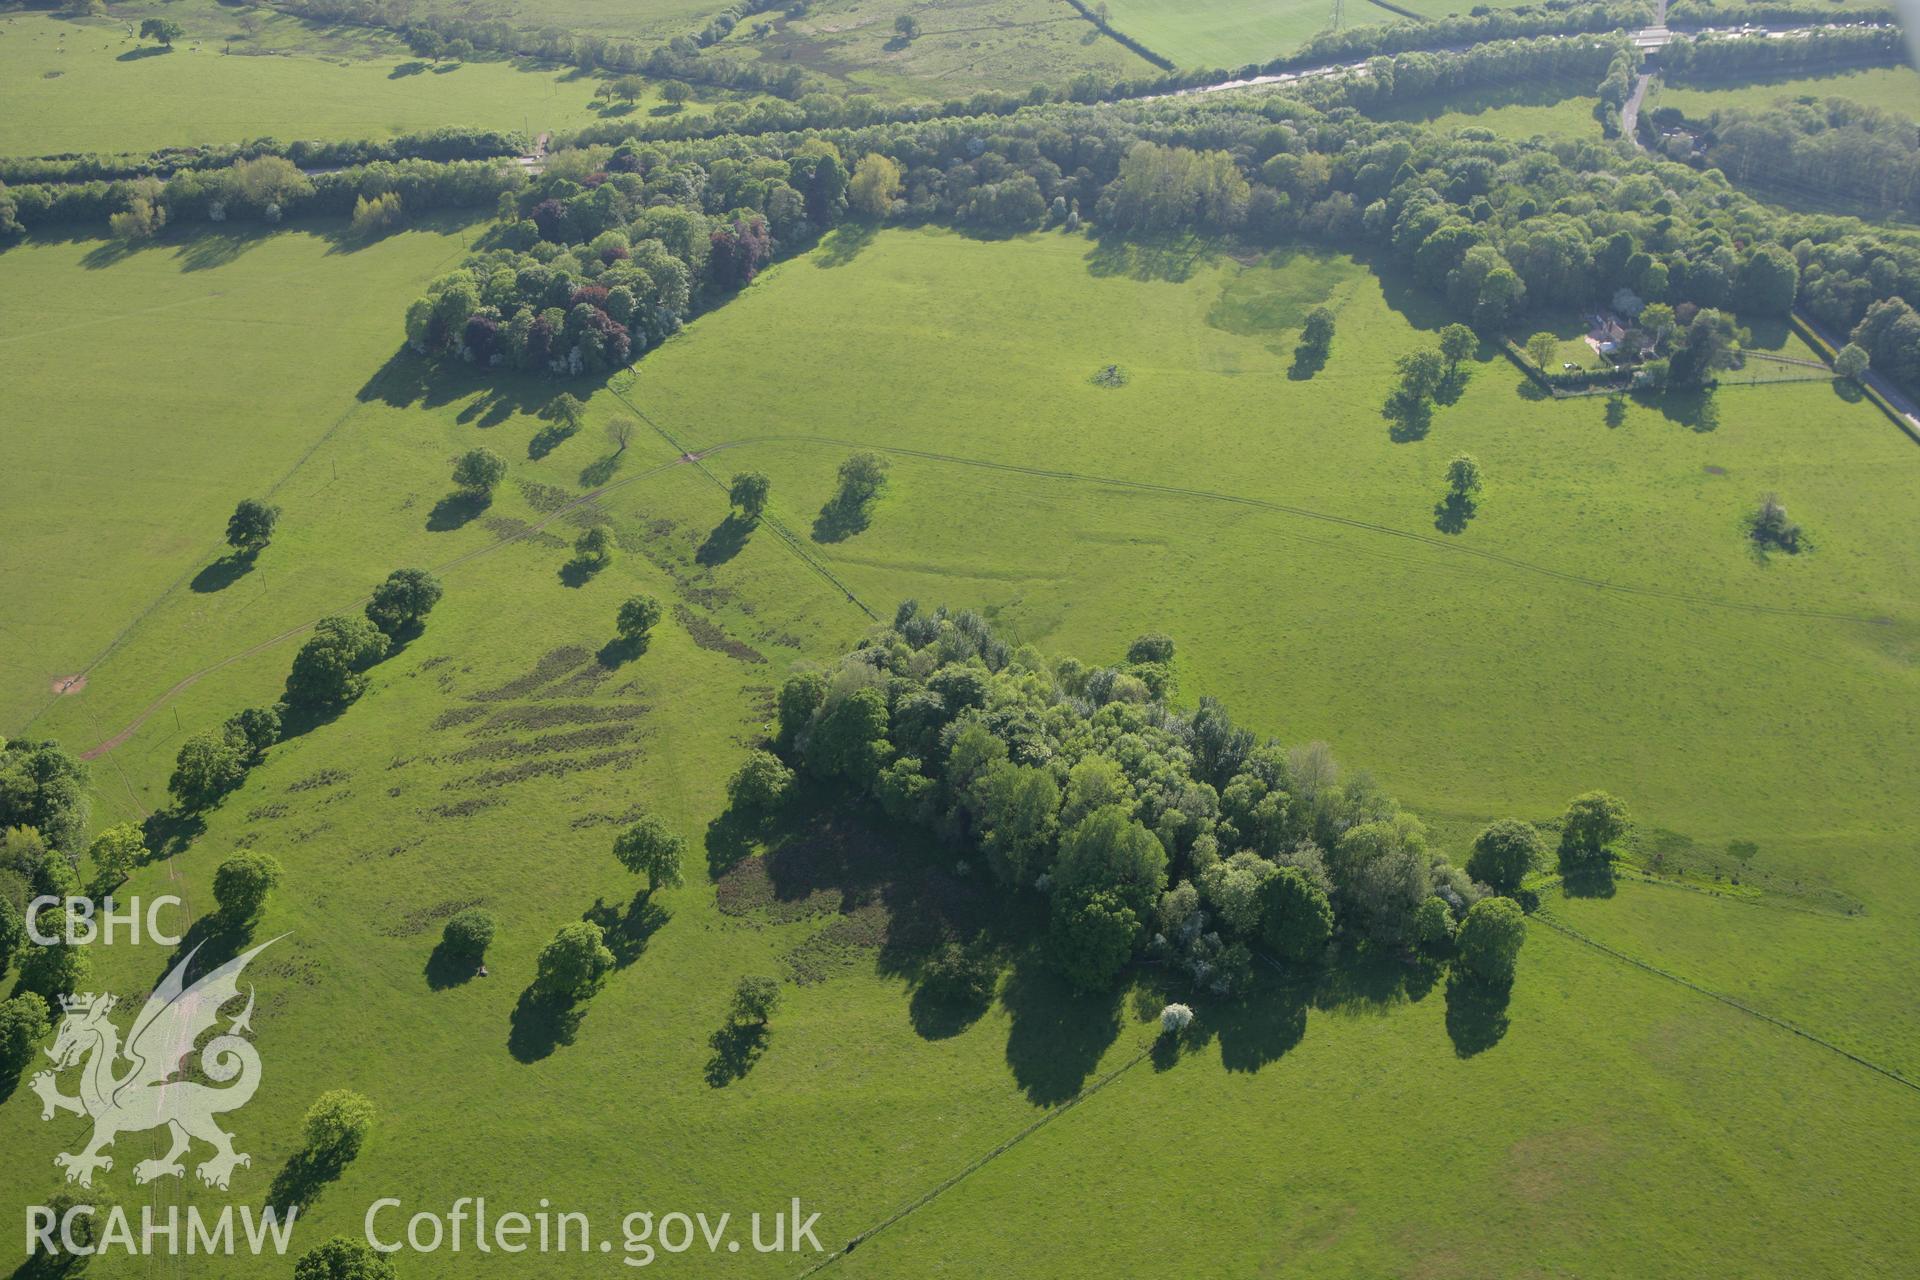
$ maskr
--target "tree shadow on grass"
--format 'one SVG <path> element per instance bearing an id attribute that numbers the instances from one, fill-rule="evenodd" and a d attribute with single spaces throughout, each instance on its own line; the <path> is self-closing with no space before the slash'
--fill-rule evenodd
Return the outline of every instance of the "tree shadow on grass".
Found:
<path id="1" fill-rule="evenodd" d="M 560 424 L 548 424 L 537 431 L 530 440 L 528 446 L 528 457 L 532 460 L 538 460 L 546 456 L 572 436 L 577 433 L 577 429 Z"/>
<path id="2" fill-rule="evenodd" d="M 1469 1058 L 1494 1047 L 1506 1033 L 1509 1025 L 1507 1009 L 1511 994 L 1511 987 L 1492 984 L 1458 970 L 1449 973 L 1446 989 L 1446 1027 L 1457 1057 Z"/>
<path id="3" fill-rule="evenodd" d="M 621 453 L 616 453 L 604 456 L 581 470 L 578 483 L 583 487 L 591 489 L 601 487 L 610 481 L 618 469 L 621 461 Z"/>
<path id="4" fill-rule="evenodd" d="M 511 1016 L 508 1043 L 509 1052 L 520 1063 L 532 1063 L 550 1056 L 560 1046 L 572 1044 L 587 1010 L 581 1004 L 545 995 L 530 985 L 521 995 Z"/>
<path id="5" fill-rule="evenodd" d="M 132 256 L 143 246 L 136 242 L 117 238 L 102 242 L 91 249 L 81 258 L 83 268 L 94 270 L 110 267 Z"/>
<path id="6" fill-rule="evenodd" d="M 1700 389 L 1671 389 L 1652 397 L 1635 397 L 1654 408 L 1665 418 L 1694 432 L 1703 434 L 1717 430 L 1719 423 L 1718 407 L 1713 391 Z"/>
<path id="7" fill-rule="evenodd" d="M 1069 1100 L 1079 1092 L 1121 1030 L 1119 992 L 1079 994 L 1036 953 L 1030 953 L 1017 962 L 1000 992 L 1000 1000 L 1013 1020 L 1004 1054 L 1018 1085 L 1035 1105 L 1052 1106 Z"/>
<path id="8" fill-rule="evenodd" d="M 426 71 L 428 64 L 423 61 L 413 60 L 397 64 L 389 73 L 389 79 L 400 79 L 420 74 Z"/>
<path id="9" fill-rule="evenodd" d="M 236 260 L 246 252 L 277 233 L 278 229 L 270 226 L 243 226 L 211 231 L 199 228 L 190 239 L 178 248 L 175 256 L 184 272 L 207 270 L 226 265 Z"/>
<path id="10" fill-rule="evenodd" d="M 233 921 L 217 910 L 195 920 L 156 974 L 152 985 L 157 987 L 173 969 L 192 959 L 182 979 L 188 985 L 235 957 L 252 941 L 255 927 L 254 920 Z"/>
<path id="11" fill-rule="evenodd" d="M 767 835 L 770 824 L 763 819 L 731 808 L 710 821 L 705 835 L 708 869 L 711 878 L 717 879 L 742 860 L 752 855 L 755 844 Z"/>
<path id="12" fill-rule="evenodd" d="M 872 223 L 844 223 L 821 238 L 813 257 L 815 266 L 824 269 L 836 268 L 849 264 L 876 239 L 878 227 Z"/>
<path id="13" fill-rule="evenodd" d="M 491 403 L 504 401 L 529 414 L 553 395 L 552 381 L 537 375 L 511 374 L 495 368 L 452 361 L 436 361 L 403 346 L 394 351 L 355 393 L 361 402 L 377 400 L 398 409 L 418 405 L 436 409 L 477 395 Z M 414 220 L 411 228 L 455 230 L 471 222 L 470 218 L 433 215 Z M 606 381 L 604 376 L 577 379 L 572 384 L 576 394 L 585 400 Z"/>
<path id="14" fill-rule="evenodd" d="M 447 495 L 438 501 L 429 514 L 426 526 L 428 531 L 441 532 L 459 529 L 488 509 L 491 504 L 490 494 L 461 490 Z"/>
<path id="15" fill-rule="evenodd" d="M 1456 320 L 1443 298 L 1417 281 L 1409 267 L 1394 260 L 1385 250 L 1371 252 L 1355 252 L 1354 256 L 1366 264 L 1379 282 L 1384 300 L 1389 308 L 1398 313 L 1413 327 L 1420 330 L 1437 330 Z"/>
<path id="16" fill-rule="evenodd" d="M 151 813 L 143 822 L 143 840 L 149 852 L 146 862 L 162 861 L 186 850 L 207 829 L 203 814 L 171 808 Z"/>
<path id="17" fill-rule="evenodd" d="M 201 570 L 190 583 L 190 589 L 197 593 L 213 593 L 224 589 L 250 572 L 255 566 L 257 555 L 252 552 L 235 552 L 214 561 Z"/>
<path id="18" fill-rule="evenodd" d="M 621 665 L 646 653 L 650 647 L 650 636 L 642 636 L 634 638 L 616 637 L 609 641 L 596 653 L 595 658 L 602 669 L 609 671 L 616 669 Z"/>
<path id="19" fill-rule="evenodd" d="M 1313 346 L 1303 343 L 1295 348 L 1293 361 L 1286 375 L 1292 380 L 1309 380 L 1326 366 L 1329 353 L 1328 348 Z"/>
<path id="20" fill-rule="evenodd" d="M 1434 526 L 1439 532 L 1455 535 L 1463 533 L 1477 512 L 1477 503 L 1468 495 L 1451 492 L 1434 507 Z"/>
<path id="21" fill-rule="evenodd" d="M 706 568 L 723 564 L 735 557 L 743 548 L 757 522 L 731 511 L 728 516 L 712 530 L 696 551 L 695 561 Z"/>
<path id="22" fill-rule="evenodd" d="M 121 62 L 132 62 L 170 54 L 175 51 L 171 46 L 157 45 L 129 50 L 118 55 L 115 60 Z"/>
<path id="23" fill-rule="evenodd" d="M 1343 949 L 1334 963 L 1321 970 L 1311 995 L 1314 1007 L 1325 1011 L 1352 1014 L 1384 1014 L 1407 999 L 1406 983 L 1409 966 L 1405 956 L 1391 948 L 1368 944 Z"/>
<path id="24" fill-rule="evenodd" d="M 649 891 L 642 889 L 624 910 L 599 899 L 583 915 L 583 920 L 599 925 L 603 931 L 605 944 L 614 956 L 614 969 L 624 969 L 637 961 L 644 952 L 651 936 L 671 919 L 671 912 L 661 905 L 651 901 Z"/>
<path id="25" fill-rule="evenodd" d="M 1221 1065 L 1230 1072 L 1254 1073 L 1285 1055 L 1304 1041 L 1308 1009 L 1321 975 L 1312 971 L 1276 974 L 1268 970 L 1243 998 L 1206 1009 L 1206 1033 L 1219 1036 Z"/>
<path id="26" fill-rule="evenodd" d="M 470 956 L 456 952 L 443 938 L 434 948 L 424 965 L 424 974 L 430 990 L 439 991 L 462 985 L 478 976 L 482 965 Z"/>
<path id="27" fill-rule="evenodd" d="M 338 1180 L 352 1157 L 337 1151 L 317 1151 L 309 1146 L 294 1154 L 276 1174 L 269 1190 L 266 1203 L 284 1210 L 297 1209 L 303 1212 L 310 1207 L 327 1185 Z"/>
<path id="28" fill-rule="evenodd" d="M 579 555 L 562 564 L 558 575 L 562 585 L 572 589 L 577 589 L 584 586 L 590 581 L 606 566 L 604 561 L 589 556 Z"/>
<path id="29" fill-rule="evenodd" d="M 1100 238 L 1086 256 L 1089 273 L 1097 278 L 1121 276 L 1138 281 L 1180 283 L 1190 279 L 1197 266 L 1214 261 L 1218 256 L 1217 245 L 1196 235 L 1146 241 L 1115 236 Z"/>
<path id="30" fill-rule="evenodd" d="M 281 741 L 285 742 L 302 736 L 337 720 L 345 713 L 350 703 L 318 707 L 308 706 L 288 706 L 282 713 Z"/>
<path id="31" fill-rule="evenodd" d="M 840 542 L 865 530 L 870 522 L 869 504 L 853 502 L 836 495 L 824 505 L 813 524 L 811 535 L 814 541 L 822 543 Z"/>
<path id="32" fill-rule="evenodd" d="M 991 1005 L 991 1000 L 977 1001 L 961 1001 L 935 995 L 924 987 L 916 988 L 909 1002 L 909 1019 L 915 1031 L 922 1039 L 933 1041 L 948 1039 L 960 1034 L 977 1022 Z"/>
<path id="33" fill-rule="evenodd" d="M 1616 892 L 1616 881 L 1610 860 L 1597 865 L 1570 864 L 1563 860 L 1560 866 L 1563 893 L 1570 898 L 1589 898 L 1604 899 L 1613 897 Z"/>
<path id="34" fill-rule="evenodd" d="M 743 1023 L 731 1021 L 711 1035 L 709 1042 L 712 1052 L 704 1072 L 707 1083 L 714 1088 L 722 1088 L 742 1078 L 752 1069 L 764 1052 L 768 1038 L 768 1028 L 762 1023 Z"/>
<path id="35" fill-rule="evenodd" d="M 1388 415 L 1390 440 L 1395 443 L 1410 443 L 1424 439 L 1430 432 L 1432 421 L 1431 407 L 1424 402 L 1417 408 L 1408 408 Z"/>

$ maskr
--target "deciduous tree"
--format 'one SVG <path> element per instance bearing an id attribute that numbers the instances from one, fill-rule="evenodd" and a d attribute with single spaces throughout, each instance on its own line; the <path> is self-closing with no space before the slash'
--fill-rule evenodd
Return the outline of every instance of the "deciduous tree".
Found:
<path id="1" fill-rule="evenodd" d="M 646 875 L 649 893 L 664 887 L 678 887 L 683 883 L 682 868 L 686 847 L 684 838 L 671 830 L 655 815 L 647 814 L 615 839 L 613 850 L 616 857 L 630 872 Z"/>
<path id="2" fill-rule="evenodd" d="M 750 521 L 759 519 L 765 508 L 770 490 L 770 480 L 765 474 L 756 472 L 735 473 L 729 484 L 729 496 L 731 505 Z"/>
<path id="3" fill-rule="evenodd" d="M 439 581 L 429 571 L 418 569 L 394 570 L 385 581 L 376 588 L 365 610 L 368 619 L 388 637 L 394 638 L 417 629 L 442 596 L 443 590 Z"/>
<path id="4" fill-rule="evenodd" d="M 453 484 L 468 492 L 479 495 L 490 495 L 506 473 L 507 465 L 504 459 L 482 445 L 464 453 L 456 462 L 453 473 Z"/>
<path id="5" fill-rule="evenodd" d="M 616 630 L 621 640 L 628 644 L 637 644 L 647 640 L 653 627 L 658 624 L 664 613 L 658 600 L 650 595 L 636 595 L 626 600 L 619 608 L 616 618 Z"/>
<path id="6" fill-rule="evenodd" d="M 242 554 L 253 554 L 265 547 L 270 541 L 281 513 L 281 508 L 250 498 L 239 501 L 228 523 L 226 537 L 228 544 Z"/>
<path id="7" fill-rule="evenodd" d="M 1506 897 L 1489 897 L 1474 903 L 1461 924 L 1455 939 L 1458 958 L 1463 967 L 1474 976 L 1493 984 L 1503 986 L 1511 983 L 1515 972 L 1517 957 L 1525 939 L 1525 916 L 1518 904 Z"/>
<path id="8" fill-rule="evenodd" d="M 242 924 L 254 918 L 264 906 L 272 890 L 282 878 L 282 867 L 270 854 L 241 851 L 219 865 L 214 874 L 213 891 L 221 916 L 232 924 Z"/>
<path id="9" fill-rule="evenodd" d="M 568 1003 L 589 999 L 599 991 L 614 966 L 615 958 L 604 942 L 604 929 L 590 921 L 578 921 L 562 927 L 538 955 L 535 990 L 546 999 Z"/>
<path id="10" fill-rule="evenodd" d="M 1490 886 L 1500 893 L 1509 894 L 1518 888 L 1524 876 L 1544 859 L 1546 848 L 1545 841 L 1537 829 L 1529 823 L 1516 819 L 1501 819 L 1484 828 L 1475 839 L 1466 866 L 1467 873 L 1474 879 Z"/>

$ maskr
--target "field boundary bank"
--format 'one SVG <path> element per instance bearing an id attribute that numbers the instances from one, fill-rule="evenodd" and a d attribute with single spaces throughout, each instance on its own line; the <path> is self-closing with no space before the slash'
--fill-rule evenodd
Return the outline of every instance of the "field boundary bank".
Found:
<path id="1" fill-rule="evenodd" d="M 1613 878 L 1678 892 L 1689 893 L 1721 902 L 1774 911 L 1783 911 L 1830 920 L 1848 920 L 1858 918 L 1855 913 L 1845 910 L 1804 904 L 1789 900 L 1791 895 L 1754 886 L 1757 891 L 1751 895 L 1733 893 L 1711 886 L 1653 874 L 1639 868 L 1615 866 Z M 1564 877 L 1556 877 L 1551 883 L 1536 886 L 1537 890 L 1563 886 Z M 1867 913 L 1862 905 L 1859 915 Z"/>
<path id="2" fill-rule="evenodd" d="M 1755 1008 L 1734 997 L 1717 991 L 1621 951 L 1561 921 L 1542 906 L 1529 915 L 1555 931 L 1618 960 L 1708 997 L 1749 1016 L 1791 1033 L 1920 1094 L 1920 1084 L 1896 1069 L 1884 1066 L 1789 1021 Z"/>
<path id="3" fill-rule="evenodd" d="M 1174 62 L 1169 58 L 1151 49 L 1135 38 L 1115 28 L 1082 0 L 1065 0 L 1082 17 L 1094 25 L 1096 29 L 1161 70 L 1170 72 L 1176 69 Z"/>
<path id="4" fill-rule="evenodd" d="M 806 1280 L 857 1249 L 861 1244 L 928 1204 L 1039 1130 L 1076 1107 L 1113 1083 L 1148 1057 L 1152 1049 L 1150 1044 L 1138 1049 L 1131 1058 L 1090 1085 L 1084 1087 L 1071 1098 L 1037 1117 L 1020 1130 L 874 1225 L 849 1238 L 846 1244 L 798 1274 L 797 1280 Z"/>
<path id="5" fill-rule="evenodd" d="M 1593 589 L 1731 611 L 1879 626 L 1889 625 L 1890 620 L 1882 617 L 1727 600 L 1660 588 L 1634 586 L 1550 568 L 1496 552 L 1447 541 L 1408 530 L 1258 498 L 1199 489 L 963 457 L 904 447 L 797 433 L 748 437 L 712 445 L 699 450 L 702 459 L 722 450 L 759 444 L 798 443 L 860 449 L 956 465 L 1001 471 L 1047 479 L 1066 480 L 1251 507 L 1343 527 L 1378 533 Z"/>
<path id="6" fill-rule="evenodd" d="M 772 529 L 776 536 L 810 569 L 837 589 L 872 621 L 879 622 L 880 616 L 825 564 L 808 552 L 793 532 L 776 516 L 763 512 L 759 522 Z M 609 382 L 607 389 L 617 400 L 637 415 L 679 453 L 681 460 L 694 466 L 725 494 L 730 487 L 705 465 L 704 456 L 727 446 L 723 444 L 706 450 L 691 450 L 630 399 L 624 392 Z"/>

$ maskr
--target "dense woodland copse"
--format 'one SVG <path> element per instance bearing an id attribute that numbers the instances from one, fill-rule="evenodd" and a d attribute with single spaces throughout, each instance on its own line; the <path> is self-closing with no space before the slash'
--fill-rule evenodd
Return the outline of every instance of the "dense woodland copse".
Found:
<path id="1" fill-rule="evenodd" d="M 1143 952 L 1183 973 L 1199 991 L 1227 995 L 1249 981 L 1256 945 L 1293 962 L 1318 962 L 1333 939 L 1403 950 L 1445 944 L 1492 889 L 1430 847 L 1425 827 L 1361 772 L 1343 773 L 1323 742 L 1285 748 L 1235 724 L 1225 707 L 1207 698 L 1190 715 L 1174 711 L 1174 642 L 1162 635 L 1141 636 L 1122 663 L 1097 668 L 1006 645 L 977 614 L 924 610 L 910 600 L 830 670 L 798 672 L 779 691 L 777 747 L 808 772 L 866 793 L 893 818 L 926 828 L 963 854 L 962 873 L 983 875 L 1004 895 L 1038 894 L 1048 902 L 1050 950 L 1068 977 L 1085 991 L 1109 987 L 1128 962 Z M 1527 824 L 1508 822 L 1473 865 L 1509 891 L 1544 852 L 1544 843 Z M 1572 821 L 1565 858 L 1587 858 L 1581 824 Z M 1605 846 L 1625 828 L 1618 823 L 1599 833 Z"/>
<path id="2" fill-rule="evenodd" d="M 1836 200 L 1882 215 L 1920 216 L 1920 128 L 1914 121 L 1838 97 L 1818 101 L 1780 100 L 1765 110 L 1721 109 L 1700 120 L 1690 120 L 1672 107 L 1655 111 L 1651 122 L 1659 130 L 1680 130 L 1688 136 L 1659 140 L 1679 160 L 1697 152 L 1701 163 L 1723 171 L 1735 184 L 1829 202 Z"/>

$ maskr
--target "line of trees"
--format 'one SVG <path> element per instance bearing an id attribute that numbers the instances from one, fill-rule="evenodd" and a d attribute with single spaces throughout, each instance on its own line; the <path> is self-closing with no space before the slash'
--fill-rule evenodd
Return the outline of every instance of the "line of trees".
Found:
<path id="1" fill-rule="evenodd" d="M 139 177 L 166 177 L 180 171 L 229 168 L 238 161 L 278 155 L 303 169 L 346 167 L 419 158 L 441 162 L 515 156 L 526 153 L 531 144 L 523 133 L 462 126 L 450 126 L 383 139 L 278 141 L 267 137 L 236 143 L 164 148 L 146 153 L 63 153 L 32 157 L 0 157 L 0 183 L 70 182 Z"/>
<path id="2" fill-rule="evenodd" d="M 1784 315 L 1799 300 L 1833 327 L 1851 331 L 1882 300 L 1920 298 L 1920 252 L 1909 237 L 1844 221 L 1770 212 L 1739 195 L 1721 173 L 1693 171 L 1591 143 L 1506 140 L 1469 127 L 1444 137 L 1278 95 L 1041 110 L 1010 117 L 873 126 L 700 142 L 596 144 L 553 152 L 548 172 L 515 196 L 493 248 L 434 285 L 413 310 L 408 335 L 424 351 L 562 372 L 606 369 L 649 348 L 702 304 L 722 298 L 781 248 L 802 245 L 846 214 L 850 171 L 876 174 L 863 216 L 952 222 L 997 231 L 1076 225 L 1075 210 L 1091 210 L 1096 226 L 1138 235 L 1231 234 L 1260 242 L 1302 238 L 1386 246 L 1477 329 L 1496 332 L 1532 309 L 1561 314 L 1586 306 L 1672 307 L 1685 327 L 1697 310 L 1731 310 L 1750 318 Z M 1316 86 L 1302 96 L 1347 103 L 1349 94 L 1424 92 L 1462 76 L 1514 78 L 1535 65 L 1606 67 L 1618 50 L 1599 42 L 1518 42 L 1459 55 L 1411 55 L 1348 86 Z M 1890 372 L 1901 363 L 1861 343 Z"/>
<path id="3" fill-rule="evenodd" d="M 435 162 L 426 160 L 378 161 L 333 172 L 306 174 L 285 156 L 265 155 L 237 161 L 223 169 L 182 169 L 165 180 L 155 177 L 0 186 L 0 245 L 30 230 L 108 225 L 116 236 L 138 240 L 170 223 L 257 220 L 273 223 L 295 216 L 352 216 L 358 204 L 393 197 L 411 214 L 458 208 L 494 209 L 501 195 L 524 186 L 525 176 L 519 165 L 497 160 Z"/>
<path id="4" fill-rule="evenodd" d="M 366 687 L 366 671 L 389 654 L 394 643 L 418 634 L 443 592 L 440 582 L 427 571 L 416 569 L 395 570 L 373 592 L 361 617 L 331 616 L 321 620 L 293 660 L 282 699 L 274 704 L 243 710 L 216 728 L 191 735 L 181 746 L 167 787 L 180 811 L 192 813 L 207 808 L 238 787 L 281 737 L 287 723 L 295 718 L 327 714 L 355 700 Z"/>

